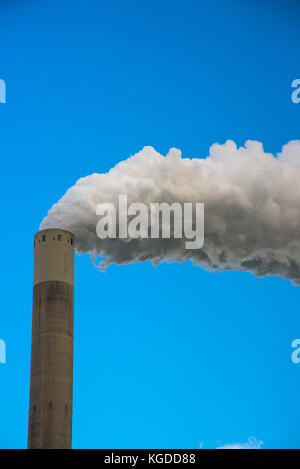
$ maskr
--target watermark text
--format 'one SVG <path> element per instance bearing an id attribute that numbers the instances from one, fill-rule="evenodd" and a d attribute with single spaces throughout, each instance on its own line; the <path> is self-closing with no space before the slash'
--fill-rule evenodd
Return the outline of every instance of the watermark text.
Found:
<path id="1" fill-rule="evenodd" d="M 2 79 L 0 79 L 0 103 L 5 104 L 6 102 L 6 84 L 4 80 Z"/>
<path id="2" fill-rule="evenodd" d="M 204 243 L 204 203 L 184 203 L 174 202 L 170 204 L 165 202 L 148 204 L 137 202 L 128 205 L 127 195 L 119 195 L 118 206 L 112 203 L 101 203 L 97 205 L 96 214 L 101 217 L 96 226 L 96 231 L 97 235 L 100 239 L 115 238 L 126 240 L 151 238 L 156 239 L 182 238 L 186 239 L 185 246 L 186 249 L 199 249 L 203 247 Z"/>
<path id="3" fill-rule="evenodd" d="M 292 102 L 296 104 L 300 103 L 300 79 L 294 79 L 292 83 L 292 88 L 296 88 L 292 93 L 291 98 Z"/>
<path id="4" fill-rule="evenodd" d="M 295 364 L 296 364 L 300 363 L 300 339 L 294 339 L 291 345 L 292 348 L 295 349 L 292 354 L 291 357 L 292 362 Z"/>
<path id="5" fill-rule="evenodd" d="M 0 339 L 0 364 L 5 364 L 6 362 L 6 344 L 4 340 Z"/>

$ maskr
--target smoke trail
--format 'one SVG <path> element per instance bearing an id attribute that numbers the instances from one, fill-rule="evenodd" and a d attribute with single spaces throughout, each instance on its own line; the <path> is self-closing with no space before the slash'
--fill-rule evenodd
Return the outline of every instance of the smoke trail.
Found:
<path id="1" fill-rule="evenodd" d="M 162 156 L 151 147 L 146 147 L 137 154 L 118 164 L 106 174 L 93 174 L 77 181 L 51 209 L 39 229 L 54 228 L 68 229 L 76 236 L 76 248 L 79 253 L 91 253 L 94 258 L 101 253 L 102 259 L 100 265 L 103 269 L 112 263 L 121 264 L 150 260 L 155 264 L 165 261 L 183 262 L 190 259 L 197 265 L 213 271 L 235 270 L 251 272 L 257 276 L 275 275 L 292 280 L 296 285 L 300 283 L 300 141 L 292 141 L 285 145 L 277 156 L 265 153 L 260 142 L 247 141 L 244 147 L 238 148 L 233 141 L 228 141 L 223 145 L 213 144 L 206 159 L 183 159 L 179 150 L 171 149 L 166 156 Z M 205 202 L 205 246 L 199 250 L 185 250 L 185 239 L 137 239 L 126 243 L 117 239 L 99 240 L 95 230 L 97 221 L 96 206 L 102 202 L 112 202 L 117 205 L 119 194 L 127 194 L 129 204 L 133 202 L 144 202 L 148 205 L 152 202 Z"/>

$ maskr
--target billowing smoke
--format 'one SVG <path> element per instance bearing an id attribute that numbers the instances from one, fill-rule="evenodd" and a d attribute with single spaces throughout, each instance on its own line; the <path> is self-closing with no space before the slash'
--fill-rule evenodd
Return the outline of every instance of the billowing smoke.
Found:
<path id="1" fill-rule="evenodd" d="M 171 149 L 165 157 L 148 146 L 128 159 L 119 163 L 106 174 L 93 174 L 78 180 L 52 208 L 41 224 L 40 229 L 59 228 L 73 232 L 76 238 L 76 248 L 79 253 L 91 253 L 94 259 L 101 254 L 100 268 L 104 268 L 112 263 L 121 264 L 150 260 L 154 263 L 192 260 L 195 264 L 212 271 L 234 270 L 251 272 L 257 276 L 275 275 L 292 280 L 296 284 L 300 285 L 300 141 L 292 141 L 282 147 L 282 152 L 276 156 L 264 152 L 262 144 L 254 141 L 247 141 L 244 147 L 238 148 L 233 141 L 227 141 L 224 145 L 214 144 L 210 149 L 209 157 L 202 159 L 183 159 L 179 150 Z M 205 203 L 205 241 L 202 249 L 185 249 L 185 239 L 133 239 L 128 242 L 117 239 L 100 240 L 96 234 L 96 225 L 99 219 L 95 209 L 99 203 L 110 202 L 118 206 L 118 194 L 128 194 L 128 203 L 143 202 L 148 205 L 152 202 L 180 202 Z"/>

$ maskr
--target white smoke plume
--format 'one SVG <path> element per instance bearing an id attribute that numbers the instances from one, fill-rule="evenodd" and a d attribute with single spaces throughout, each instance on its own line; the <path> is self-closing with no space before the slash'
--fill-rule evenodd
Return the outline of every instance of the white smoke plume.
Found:
<path id="1" fill-rule="evenodd" d="M 100 266 L 104 269 L 112 263 L 121 264 L 150 260 L 155 264 L 165 261 L 183 262 L 191 259 L 195 264 L 212 271 L 234 270 L 251 272 L 260 277 L 271 275 L 291 279 L 296 285 L 300 283 L 300 141 L 292 141 L 283 146 L 281 153 L 274 155 L 264 152 L 262 144 L 254 141 L 247 141 L 244 147 L 237 148 L 236 144 L 229 140 L 223 145 L 213 144 L 207 158 L 182 158 L 179 150 L 172 148 L 166 156 L 157 153 L 152 147 L 148 147 L 118 164 L 106 174 L 93 174 L 78 180 L 52 208 L 42 222 L 39 229 L 60 228 L 73 232 L 76 238 L 76 248 L 79 253 L 91 253 L 94 259 L 101 254 Z M 143 202 L 149 206 L 151 202 L 182 202 L 205 203 L 205 237 L 204 248 L 197 250 L 186 250 L 184 239 L 137 239 L 126 242 L 116 239 L 100 240 L 96 234 L 96 225 L 99 219 L 95 212 L 98 203 L 107 202 L 118 204 L 118 194 L 128 194 L 128 203 Z"/>

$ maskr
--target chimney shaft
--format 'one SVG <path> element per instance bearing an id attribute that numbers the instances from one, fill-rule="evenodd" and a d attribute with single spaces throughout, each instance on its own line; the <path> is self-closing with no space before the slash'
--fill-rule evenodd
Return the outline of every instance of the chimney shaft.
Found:
<path id="1" fill-rule="evenodd" d="M 47 229 L 37 233 L 34 238 L 34 273 L 31 360 L 30 394 L 28 440 L 28 448 L 71 448 L 72 430 L 73 359 L 73 328 L 74 306 L 74 235 L 67 231 L 56 229 Z"/>

